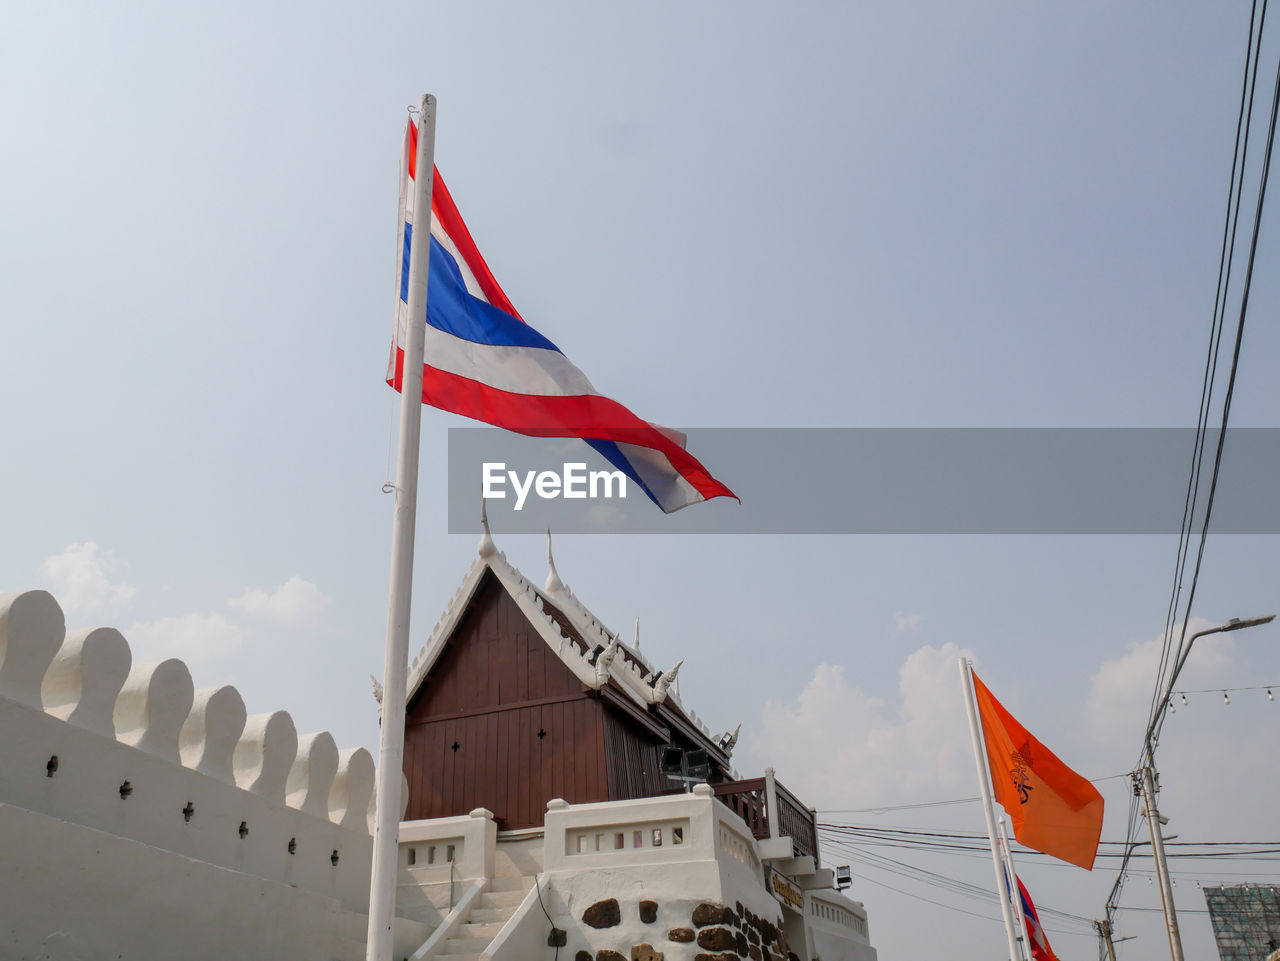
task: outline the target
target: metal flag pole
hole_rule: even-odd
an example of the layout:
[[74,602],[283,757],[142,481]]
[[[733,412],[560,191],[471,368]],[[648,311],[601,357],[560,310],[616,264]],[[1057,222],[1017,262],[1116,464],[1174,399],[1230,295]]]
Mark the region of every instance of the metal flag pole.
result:
[[1007,935],[1010,961],[1021,961],[1012,908],[1011,893],[999,847],[990,774],[981,735],[970,663],[962,657],[958,662],[962,677],[971,736],[996,877],[998,893]]
[[428,93],[420,98],[414,192],[414,223],[412,227],[407,302],[409,321],[404,350],[389,603],[385,660],[366,957],[368,961],[392,961],[393,943],[405,710],[417,492],[428,275],[429,231],[433,177],[436,98]]
[[1021,933],[1021,941],[1027,961],[1032,961],[1033,955],[1031,947],[1031,941],[1027,924],[1020,891],[1018,887],[1018,879],[1013,861],[1011,845],[1005,817],[999,817],[998,822],[1002,851],[1007,867],[1007,874],[1011,891],[1011,898],[1018,929]]

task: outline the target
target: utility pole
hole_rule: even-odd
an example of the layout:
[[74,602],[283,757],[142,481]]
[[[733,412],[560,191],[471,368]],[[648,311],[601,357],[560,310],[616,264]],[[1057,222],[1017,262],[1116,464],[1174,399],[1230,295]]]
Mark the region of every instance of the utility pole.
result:
[[1144,813],[1147,819],[1150,832],[1163,912],[1165,917],[1172,961],[1184,961],[1183,951],[1164,845],[1162,825],[1166,820],[1159,815],[1156,803],[1156,792],[1152,767],[1149,763],[1141,768],[1137,776],[1144,803]]
[[1145,766],[1133,774],[1135,786],[1142,796],[1152,841],[1153,853],[1170,948],[1171,961],[1184,961],[1183,951],[1164,846],[1161,825],[1168,820],[1159,816],[1156,801],[1154,754],[1173,694],[1174,685],[1197,639],[1206,635],[1235,631],[1267,624],[1275,619],[1275,614],[1247,619],[1233,618],[1224,624],[1194,633],[1182,648],[1180,655],[1176,657],[1163,692],[1153,711],[1144,739]]
[[1108,961],[1116,961],[1115,949],[1112,937],[1112,926],[1109,920],[1093,922],[1096,929],[1105,946]]
[[1121,942],[1135,939],[1135,936],[1128,936],[1117,939],[1113,938],[1114,932],[1112,924],[1110,919],[1092,922],[1105,946],[1108,961],[1116,961],[1115,944]]

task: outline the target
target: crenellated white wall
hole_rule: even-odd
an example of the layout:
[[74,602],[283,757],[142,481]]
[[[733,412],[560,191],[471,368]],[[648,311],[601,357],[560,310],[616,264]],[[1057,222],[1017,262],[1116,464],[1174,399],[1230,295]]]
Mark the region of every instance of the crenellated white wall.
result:
[[[112,628],[66,633],[63,611],[46,591],[0,595],[0,849],[14,853],[5,884],[29,899],[20,917],[21,898],[6,897],[0,923],[33,935],[48,901],[50,924],[61,917],[59,938],[83,937],[69,918],[80,915],[102,925],[123,910],[136,928],[146,918],[147,901],[110,903],[140,877],[180,886],[178,891],[154,892],[158,900],[183,904],[191,916],[174,922],[195,928],[213,918],[225,941],[236,928],[236,906],[277,904],[272,945],[293,930],[307,943],[334,944],[332,957],[362,955],[363,932],[354,917],[367,911],[371,849],[369,815],[375,782],[373,757],[363,748],[340,751],[329,733],[300,734],[284,710],[248,717],[241,695],[230,685],[195,691],[188,668],[178,659],[135,666],[126,638]],[[405,935],[420,944],[421,926]],[[83,900],[104,897],[108,903],[91,906]],[[60,891],[72,901],[59,906]]]

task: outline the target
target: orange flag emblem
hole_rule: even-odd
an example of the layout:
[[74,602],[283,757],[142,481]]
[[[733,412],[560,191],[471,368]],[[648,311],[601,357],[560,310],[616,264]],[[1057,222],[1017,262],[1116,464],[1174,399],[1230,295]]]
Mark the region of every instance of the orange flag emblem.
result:
[[1095,860],[1102,827],[1104,800],[1096,788],[1035,739],[993,696],[974,673],[973,682],[995,797],[1010,817],[1016,839],[1024,845],[1090,870]]

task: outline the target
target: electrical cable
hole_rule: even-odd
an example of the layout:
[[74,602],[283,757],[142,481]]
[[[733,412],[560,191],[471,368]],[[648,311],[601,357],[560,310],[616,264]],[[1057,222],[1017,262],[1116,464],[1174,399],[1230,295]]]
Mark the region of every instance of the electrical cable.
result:
[[[1223,415],[1196,562],[1188,594],[1177,651],[1173,650],[1172,640],[1198,498],[1209,415],[1225,317],[1244,180],[1247,168],[1249,131],[1252,127],[1253,107],[1268,1],[1263,0],[1255,31],[1256,0],[1252,1],[1227,203],[1214,306],[1193,456],[1176,556],[1174,581],[1171,591],[1158,669],[1151,699],[1141,756],[1135,769],[1150,762],[1159,731],[1169,713],[1160,709],[1160,691],[1171,687],[1175,678],[1166,674],[1182,655],[1204,551],[1238,364],[1238,359],[1275,128],[1275,96],[1263,169],[1231,371],[1223,406]],[[1134,846],[1129,845],[1106,903],[1107,922],[1114,918]],[[1130,800],[1125,837],[1133,843],[1137,834],[1138,810],[1136,797]],[[1278,74],[1275,94],[1280,94],[1280,78]]]
[[[1280,60],[1274,82],[1270,116],[1251,237],[1227,388],[1224,397],[1222,415],[1196,560],[1186,606],[1178,652],[1178,658],[1182,656],[1189,620],[1205,549],[1209,524],[1217,487],[1240,356],[1255,263],[1262,216],[1268,184],[1277,117],[1280,107]],[[1156,739],[1167,715],[1163,714],[1156,721]],[[1258,64],[1255,58],[1255,73]]]
[[[983,920],[994,921],[1002,924],[1002,919],[988,915],[981,915],[971,911],[967,911],[960,907],[933,900],[920,894],[916,894],[894,887],[890,884],[885,884],[879,880],[869,878],[863,874],[857,874],[850,871],[851,875],[880,888],[885,888],[896,893],[903,894],[907,897],[912,897],[919,901],[924,901],[940,907],[944,907],[949,911],[955,911],[975,917],[982,917]],[[987,903],[998,902],[998,895],[984,888],[979,888],[963,882],[955,882],[966,888],[973,888],[974,893],[959,891],[969,897],[974,897]],[[1048,907],[1038,906],[1038,910],[1043,914],[1061,915],[1070,920],[1076,920],[1076,915],[1066,915],[1062,912],[1053,910]],[[1073,934],[1078,935],[1083,933],[1059,928],[1049,928],[1045,929],[1057,934]],[[926,881],[934,887],[949,888],[944,884],[939,884]],[[1077,919],[1086,924],[1093,924],[1087,919]],[[875,868],[879,865],[869,864],[870,868]],[[901,876],[911,878],[910,873]],[[933,875],[939,878],[945,877],[945,875]],[[902,871],[894,871],[899,875]]]
[[[1166,621],[1160,662],[1148,714],[1148,729],[1155,716],[1166,669],[1177,662],[1177,657],[1170,658],[1178,601],[1180,597],[1202,472],[1205,441],[1226,310],[1226,295],[1229,288],[1244,177],[1247,166],[1248,146],[1262,37],[1268,4],[1264,0],[1255,38],[1254,24],[1258,0],[1252,0],[1246,57],[1236,129],[1222,242],[1211,325],[1209,349],[1207,353],[1192,461],[1175,565],[1175,574]],[[1186,621],[1184,616],[1182,638],[1185,639]]]
[[[538,902],[551,926],[553,933],[557,930],[556,925],[544,905],[541,895],[538,875],[534,874],[535,885],[535,889],[537,893]],[[559,948],[559,944],[556,944],[554,958],[558,961]]]
[[[893,805],[886,805],[857,809],[819,809],[817,813],[822,814],[856,814],[869,813],[874,814],[905,810],[911,810],[946,806],[976,802],[982,799],[978,796],[936,801],[905,803]],[[1130,777],[1128,773],[1122,773],[1088,780],[1092,783],[1099,783],[1110,780]]]

